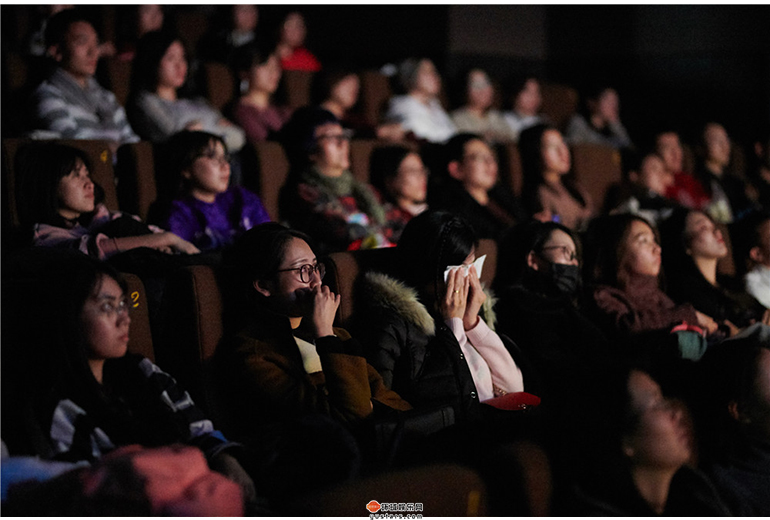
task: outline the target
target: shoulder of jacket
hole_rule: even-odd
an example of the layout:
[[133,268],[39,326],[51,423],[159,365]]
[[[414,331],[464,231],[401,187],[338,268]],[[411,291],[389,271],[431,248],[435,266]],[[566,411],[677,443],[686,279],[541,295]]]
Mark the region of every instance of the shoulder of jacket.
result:
[[418,298],[416,291],[399,280],[382,273],[370,272],[365,274],[363,289],[369,299],[370,305],[391,310],[405,320],[413,324],[428,335],[435,335],[436,326],[433,318]]

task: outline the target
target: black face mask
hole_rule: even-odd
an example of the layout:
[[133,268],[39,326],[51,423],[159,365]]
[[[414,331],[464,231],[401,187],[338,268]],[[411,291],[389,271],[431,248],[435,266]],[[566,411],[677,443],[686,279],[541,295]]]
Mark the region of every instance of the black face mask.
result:
[[558,289],[561,294],[572,297],[576,295],[582,283],[580,268],[575,265],[552,263],[549,273],[545,276],[549,278],[552,284]]

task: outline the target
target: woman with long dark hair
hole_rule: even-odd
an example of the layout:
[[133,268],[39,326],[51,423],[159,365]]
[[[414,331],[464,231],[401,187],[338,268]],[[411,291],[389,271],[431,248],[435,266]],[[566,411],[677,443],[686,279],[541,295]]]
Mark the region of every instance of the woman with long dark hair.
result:
[[571,168],[570,152],[561,133],[553,126],[541,124],[528,128],[520,134],[518,143],[524,177],[524,197],[529,206],[530,213],[534,214],[542,212],[550,213],[553,219],[571,229],[580,231],[585,229],[595,210],[589,194],[569,173]]

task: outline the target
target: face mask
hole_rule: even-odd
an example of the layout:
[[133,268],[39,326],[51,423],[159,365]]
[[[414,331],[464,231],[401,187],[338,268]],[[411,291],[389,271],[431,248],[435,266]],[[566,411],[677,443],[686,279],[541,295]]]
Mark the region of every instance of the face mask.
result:
[[579,266],[565,264],[551,263],[550,273],[546,276],[550,277],[551,281],[562,294],[570,296],[574,296],[579,290],[581,283],[581,275]]

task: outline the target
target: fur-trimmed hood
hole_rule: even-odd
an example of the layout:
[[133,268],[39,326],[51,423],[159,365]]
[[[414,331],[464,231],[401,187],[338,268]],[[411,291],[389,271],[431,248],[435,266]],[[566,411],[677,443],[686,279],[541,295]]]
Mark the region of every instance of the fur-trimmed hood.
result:
[[[360,289],[367,306],[378,307],[383,307],[391,310],[417,327],[427,335],[434,336],[436,326],[433,318],[426,308],[424,304],[419,301],[417,291],[400,281],[386,274],[375,272],[367,272]],[[486,288],[483,289],[487,296],[480,313],[490,329],[495,330],[496,318],[494,311],[494,306],[497,301],[492,292]]]

